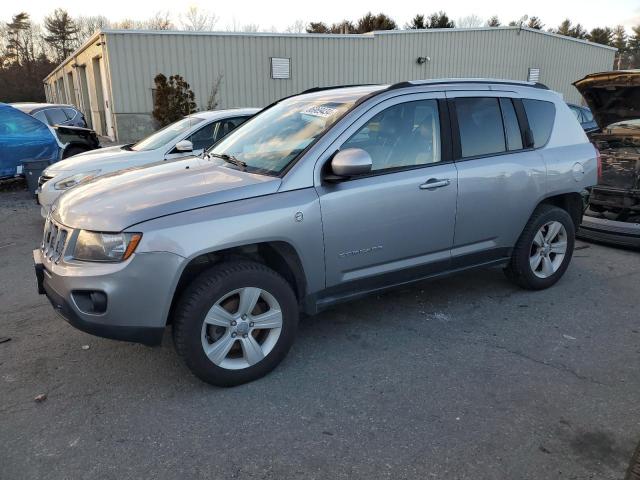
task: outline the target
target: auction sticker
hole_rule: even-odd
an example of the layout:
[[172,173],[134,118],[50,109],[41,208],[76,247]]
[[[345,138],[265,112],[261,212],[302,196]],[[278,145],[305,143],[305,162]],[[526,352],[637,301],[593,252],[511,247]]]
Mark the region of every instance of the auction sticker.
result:
[[336,110],[337,109],[329,107],[323,106],[312,106],[301,112],[302,114],[314,116],[323,118],[327,118],[335,114]]

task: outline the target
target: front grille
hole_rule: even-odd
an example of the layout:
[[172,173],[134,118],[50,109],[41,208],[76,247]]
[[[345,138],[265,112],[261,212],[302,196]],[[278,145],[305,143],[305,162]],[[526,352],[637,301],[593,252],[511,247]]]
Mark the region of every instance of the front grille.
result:
[[69,231],[55,222],[49,217],[45,223],[44,233],[41,248],[45,257],[56,263],[60,260],[64,252],[69,235]]
[[53,178],[52,176],[42,175],[41,175],[38,180],[38,186],[41,187],[42,187],[42,185]]

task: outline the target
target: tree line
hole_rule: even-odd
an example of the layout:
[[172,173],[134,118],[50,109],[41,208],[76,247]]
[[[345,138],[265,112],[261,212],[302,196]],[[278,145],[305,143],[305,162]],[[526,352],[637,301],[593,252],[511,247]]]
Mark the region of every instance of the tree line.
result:
[[[214,13],[191,7],[175,19],[167,12],[158,12],[146,20],[125,19],[118,22],[112,22],[104,16],[87,16],[73,17],[63,9],[56,9],[45,17],[42,24],[34,23],[26,12],[21,12],[13,16],[10,21],[0,23],[0,101],[8,102],[21,101],[44,101],[43,78],[80,46],[97,30],[106,28],[121,29],[212,31],[219,20]],[[505,25],[531,28],[611,46],[618,48],[614,68],[619,69],[640,67],[640,25],[634,27],[628,33],[622,25],[596,27],[588,30],[582,25],[566,19],[556,27],[547,27],[539,17],[525,15],[509,22]],[[383,13],[375,14],[370,12],[355,20],[346,19],[335,23],[328,23],[320,21],[306,23],[299,20],[285,29],[287,33],[360,34],[378,30],[395,30],[401,27],[393,18]],[[417,14],[401,28],[407,29],[499,27],[503,25],[497,15],[485,20],[474,14],[454,20],[443,11],[426,14]],[[263,29],[254,24],[241,24],[235,21],[225,29],[229,31],[255,32],[261,30],[277,31],[274,27]]]

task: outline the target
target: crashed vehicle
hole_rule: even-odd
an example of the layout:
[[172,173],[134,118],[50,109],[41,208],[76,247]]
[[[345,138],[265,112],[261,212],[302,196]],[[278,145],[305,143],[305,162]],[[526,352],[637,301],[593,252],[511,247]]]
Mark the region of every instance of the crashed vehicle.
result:
[[591,189],[588,202],[588,207],[579,231],[579,237],[630,247],[640,247],[640,70],[626,70],[591,74],[573,84],[579,90],[593,113],[600,130],[588,134],[590,139],[599,151],[601,160],[601,170],[598,185]]
[[42,160],[53,163],[81,152],[99,148],[99,140],[93,130],[68,126],[56,126],[52,127],[21,111],[7,104],[0,103],[0,179],[13,177],[22,174],[23,161]]

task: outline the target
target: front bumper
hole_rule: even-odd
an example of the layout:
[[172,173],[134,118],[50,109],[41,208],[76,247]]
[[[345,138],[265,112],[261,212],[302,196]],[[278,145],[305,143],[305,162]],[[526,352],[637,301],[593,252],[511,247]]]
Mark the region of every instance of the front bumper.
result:
[[[33,255],[39,293],[45,294],[58,314],[73,326],[87,333],[101,337],[139,343],[152,346],[160,344],[165,328],[174,288],[182,257],[174,254],[163,252],[135,254],[126,262],[105,264],[82,262],[55,264],[43,256],[41,249],[35,249]],[[90,292],[98,292],[106,297],[106,307],[102,313],[90,313],[85,302],[80,300]]]
[[585,215],[576,236],[580,238],[627,247],[640,248],[640,223],[623,222],[593,217]]

